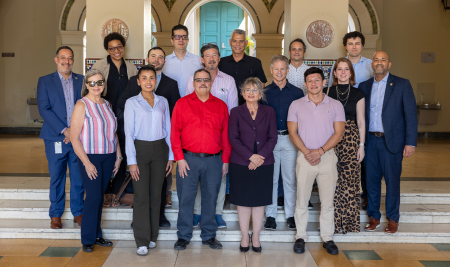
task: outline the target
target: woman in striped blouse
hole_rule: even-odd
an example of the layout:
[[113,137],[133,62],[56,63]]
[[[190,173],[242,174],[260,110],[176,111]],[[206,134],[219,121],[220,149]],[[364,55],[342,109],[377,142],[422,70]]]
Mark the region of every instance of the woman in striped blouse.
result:
[[103,73],[98,70],[91,70],[85,76],[81,94],[82,98],[76,103],[71,120],[71,132],[70,139],[75,152],[78,157],[78,164],[82,178],[86,193],[86,197],[83,208],[83,222],[81,226],[81,240],[84,252],[92,252],[94,243],[101,246],[112,246],[112,242],[102,238],[101,221],[104,194],[112,173],[116,174],[119,168],[122,158],[117,136],[117,121],[109,102],[102,98],[106,93],[106,85]]

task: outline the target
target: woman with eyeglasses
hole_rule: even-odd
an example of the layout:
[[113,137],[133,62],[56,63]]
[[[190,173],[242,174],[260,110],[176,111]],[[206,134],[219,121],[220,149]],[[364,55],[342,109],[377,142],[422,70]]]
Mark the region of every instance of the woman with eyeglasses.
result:
[[94,244],[102,246],[112,246],[112,242],[102,238],[101,224],[102,208],[103,200],[105,191],[111,176],[116,174],[122,161],[122,156],[117,137],[117,121],[109,102],[102,97],[106,95],[107,89],[104,76],[101,71],[93,69],[86,73],[83,84],[81,94],[82,98],[75,105],[71,120],[71,129],[70,140],[78,158],[77,160],[86,194],[83,209],[83,222],[81,226],[81,240],[84,252],[92,252]]
[[[261,253],[262,249],[259,238],[262,227],[265,210],[265,206],[272,204],[274,160],[273,151],[277,142],[277,130],[275,110],[271,106],[259,104],[260,100],[265,100],[265,96],[262,88],[262,82],[257,78],[252,77],[245,80],[241,88],[241,93],[246,102],[239,106],[232,109],[230,114],[229,123],[229,139],[232,146],[229,169],[230,185],[230,203],[237,205],[240,226],[242,237],[240,245],[240,252],[248,252],[250,242],[252,242],[252,251]],[[252,217],[252,227],[253,231],[252,235],[248,235],[250,218]]]
[[[124,151],[125,138],[123,130],[123,114],[116,114],[117,101],[127,86],[130,77],[137,75],[137,70],[136,66],[129,62],[124,60],[123,56],[125,51],[126,41],[124,37],[120,34],[113,31],[104,38],[104,49],[110,54],[105,58],[98,61],[91,68],[100,70],[104,73],[108,91],[104,98],[112,105],[112,109],[118,120],[118,134],[121,145],[122,151]],[[126,157],[121,165],[117,175],[109,185],[106,192],[104,206],[107,207],[114,206],[112,207],[120,206],[120,203],[116,200],[116,196],[124,180],[126,172]]]

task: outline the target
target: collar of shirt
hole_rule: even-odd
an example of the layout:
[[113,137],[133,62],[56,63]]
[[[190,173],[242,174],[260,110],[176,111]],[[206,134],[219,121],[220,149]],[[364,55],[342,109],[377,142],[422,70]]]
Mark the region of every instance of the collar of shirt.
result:
[[382,83],[386,84],[390,73],[388,72],[386,76],[381,80],[378,82],[376,80],[374,75],[374,79],[373,77],[374,80],[374,84],[384,84]]
[[[107,61],[110,65],[114,63],[113,62],[110,55],[107,56]],[[125,64],[125,62],[122,56],[122,61],[121,65],[124,64]]]
[[[330,99],[328,95],[324,94],[324,98],[322,102],[318,104],[321,105],[323,103],[325,104],[330,103]],[[304,101],[308,103],[313,103],[315,106],[314,102],[309,99],[309,94],[302,98],[303,100]]]
[[66,81],[65,77],[60,73],[58,72],[60,71],[57,72],[59,76],[61,81],[68,82],[72,82],[72,74],[73,76],[72,72]]
[[[361,55],[360,60],[355,64],[351,63],[354,65],[356,65],[361,63],[361,64],[368,59],[366,58]],[[348,54],[346,58],[348,59],[349,58]]]
[[[244,54],[243,58],[239,61],[237,62],[241,62],[241,61],[245,62],[248,60],[246,60],[248,56],[244,53]],[[236,62],[233,56],[233,55],[232,53],[229,57],[229,61],[232,62]]]
[[[286,80],[286,84],[283,89],[288,88],[286,89],[292,90],[293,88],[291,87],[295,87],[293,85],[289,83],[290,82]],[[269,90],[274,89],[280,89],[273,81],[269,86],[268,90],[269,88]]]
[[[196,93],[195,94],[195,90],[194,88],[194,92],[188,95],[190,98],[190,99],[195,101],[197,100],[202,102],[198,97]],[[215,97],[210,93],[209,92],[209,96],[208,100],[207,100],[204,102],[210,101],[214,101],[215,99]]]
[[[140,92],[137,98],[138,101],[140,102],[144,101],[144,102],[148,103],[146,99],[142,96],[142,92]],[[153,91],[154,98],[155,96],[154,103],[154,108],[159,101],[160,99],[160,96],[156,95]]]
[[[176,53],[175,55],[175,51],[174,51],[169,55],[167,56],[170,58],[177,58]],[[187,57],[188,58],[192,55],[194,55],[189,52],[190,51],[186,51],[185,58]]]
[[297,68],[296,68],[291,64],[289,64],[289,68],[292,69],[297,70],[307,66],[303,61],[302,65],[301,65]]

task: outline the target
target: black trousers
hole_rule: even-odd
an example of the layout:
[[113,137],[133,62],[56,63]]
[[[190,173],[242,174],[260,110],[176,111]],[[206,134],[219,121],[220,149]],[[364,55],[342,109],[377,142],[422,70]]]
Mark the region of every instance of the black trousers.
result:
[[124,181],[126,175],[127,163],[127,159],[125,151],[125,140],[121,141],[119,139],[119,143],[123,159],[121,163],[120,167],[116,175],[113,180],[111,180],[106,189],[105,194],[117,194],[119,191]]

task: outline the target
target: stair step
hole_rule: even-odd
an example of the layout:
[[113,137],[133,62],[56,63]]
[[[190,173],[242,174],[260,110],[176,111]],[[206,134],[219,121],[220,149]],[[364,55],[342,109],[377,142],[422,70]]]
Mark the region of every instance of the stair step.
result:
[[[382,223],[380,229],[374,232],[367,232],[363,231],[358,233],[338,234],[334,235],[334,242],[389,243],[447,243],[450,237],[450,225],[446,224],[400,224],[399,232],[392,235],[385,234],[384,229],[387,223]],[[80,227],[70,220],[62,220],[63,229],[50,229],[50,220],[18,220],[2,219],[0,222],[0,238],[25,238],[48,239],[80,239]],[[130,221],[103,221],[102,226],[103,236],[108,239],[115,240],[134,240],[133,231],[130,225]],[[261,242],[289,242],[293,243],[295,239],[295,231],[290,231],[284,223],[279,223],[276,231],[261,230]],[[231,241],[241,241],[241,235],[238,222],[228,222],[228,227],[217,230],[217,239],[222,242]],[[176,226],[176,221],[171,221],[172,227],[159,229],[159,240],[177,241]],[[308,242],[321,242],[319,230],[318,232],[319,223],[308,223],[307,231],[308,235]],[[193,237],[191,241],[200,241],[200,228],[195,228],[193,232]],[[361,227],[363,228],[365,224],[362,222]]]

